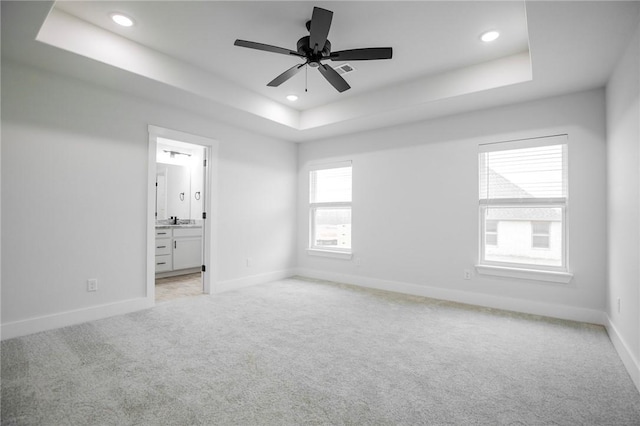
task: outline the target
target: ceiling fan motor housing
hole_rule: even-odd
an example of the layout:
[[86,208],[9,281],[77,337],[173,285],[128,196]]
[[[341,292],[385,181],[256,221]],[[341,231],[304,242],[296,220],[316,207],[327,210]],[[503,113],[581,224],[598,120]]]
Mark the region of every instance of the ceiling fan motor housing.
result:
[[298,40],[297,45],[297,52],[303,55],[307,58],[308,62],[311,67],[318,67],[321,59],[330,55],[331,51],[331,44],[329,40],[326,40],[324,47],[315,55],[313,49],[310,45],[310,36],[304,36]]

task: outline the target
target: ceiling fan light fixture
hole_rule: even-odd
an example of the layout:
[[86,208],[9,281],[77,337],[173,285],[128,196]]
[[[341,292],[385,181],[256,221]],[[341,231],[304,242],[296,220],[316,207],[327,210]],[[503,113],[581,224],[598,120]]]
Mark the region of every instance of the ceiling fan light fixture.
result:
[[491,42],[499,38],[500,34],[498,31],[492,30],[490,31],[484,32],[480,37],[480,39],[484,42]]
[[117,24],[124,27],[130,27],[134,25],[134,23],[133,19],[121,13],[113,13],[110,15],[112,20]]
[[298,100],[298,96],[293,94],[291,94],[286,96],[286,99],[292,102],[294,102]]

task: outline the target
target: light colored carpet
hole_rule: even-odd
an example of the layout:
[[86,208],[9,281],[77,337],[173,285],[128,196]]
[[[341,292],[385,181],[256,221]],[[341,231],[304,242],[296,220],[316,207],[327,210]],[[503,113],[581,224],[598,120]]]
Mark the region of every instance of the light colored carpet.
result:
[[152,309],[2,342],[2,425],[294,425],[307,424],[366,425],[640,425],[640,398],[602,327],[547,319],[308,280],[289,279],[217,295],[181,299],[156,306]]

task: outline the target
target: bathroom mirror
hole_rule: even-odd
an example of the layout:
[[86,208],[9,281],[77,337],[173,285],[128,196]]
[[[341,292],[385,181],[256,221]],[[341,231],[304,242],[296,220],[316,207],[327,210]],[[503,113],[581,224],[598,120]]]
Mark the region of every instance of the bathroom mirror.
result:
[[177,217],[180,219],[191,219],[191,175],[189,167],[180,165],[157,163],[156,176],[156,220],[163,220],[168,219],[171,217]]

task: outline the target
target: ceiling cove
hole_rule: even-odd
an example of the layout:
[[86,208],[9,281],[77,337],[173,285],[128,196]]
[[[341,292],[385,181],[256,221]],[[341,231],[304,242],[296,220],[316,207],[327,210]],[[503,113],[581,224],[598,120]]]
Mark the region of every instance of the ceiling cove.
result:
[[[241,49],[233,45],[237,38],[258,40],[293,49],[292,42],[308,33],[305,27],[315,2],[69,2],[59,1],[54,4],[37,34],[38,41],[134,74],[209,102],[260,118],[300,133],[365,119],[396,114],[439,101],[530,81],[533,76],[524,2],[378,2],[322,2],[318,4],[336,12],[328,36],[333,40],[350,40],[344,44],[334,43],[333,51],[364,47],[393,46],[393,59],[382,61],[362,61],[357,63],[357,71],[344,77],[354,89],[340,94],[314,73],[301,72],[280,87],[266,87],[269,80],[287,67],[295,64],[299,58]],[[500,28],[502,45],[490,46],[479,39],[483,32]],[[133,25],[123,28],[112,23],[114,12],[129,17]],[[292,94],[299,98],[294,104],[285,98]],[[330,63],[338,67],[346,62]]]

